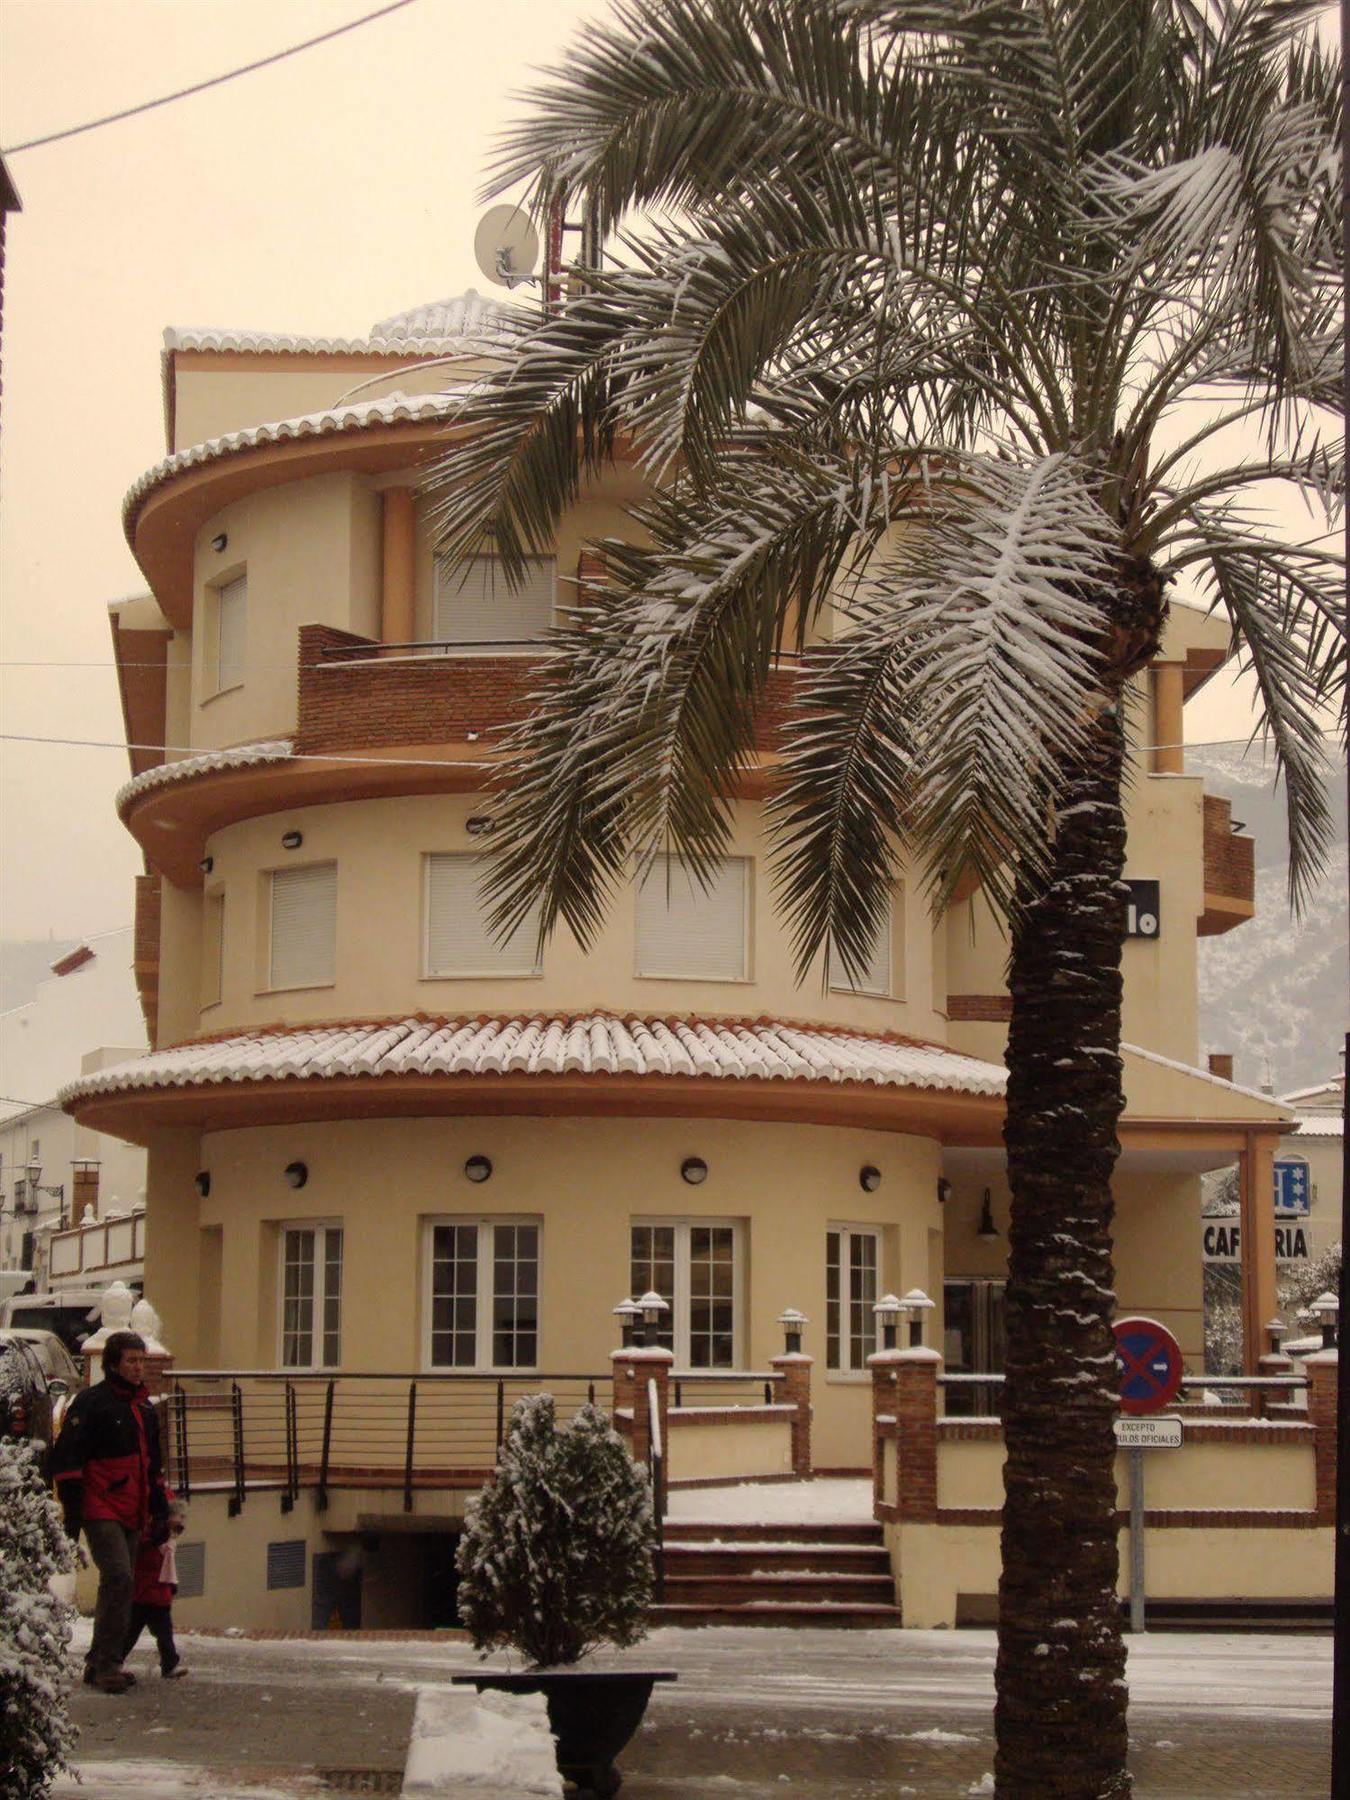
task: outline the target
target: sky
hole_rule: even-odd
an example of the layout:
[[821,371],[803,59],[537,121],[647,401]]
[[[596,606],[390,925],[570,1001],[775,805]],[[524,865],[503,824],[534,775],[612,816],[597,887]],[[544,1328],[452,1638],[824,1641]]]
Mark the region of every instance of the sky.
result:
[[[0,716],[5,734],[121,742],[122,726],[110,651],[106,602],[145,588],[121,531],[121,499],[135,478],[164,455],[159,356],[165,326],[214,326],[359,337],[381,316],[486,284],[471,254],[481,188],[493,143],[518,109],[512,96],[605,0],[416,0],[399,11],[279,64],[166,107],[6,159],[24,209],[9,221],[5,283],[0,465]],[[11,146],[217,75],[374,11],[374,0],[2,0],[0,15],[0,145]],[[81,938],[129,923],[138,857],[111,804],[129,769],[122,749],[0,741],[0,938]],[[1250,694],[1222,676],[1187,708],[1188,740],[1245,738],[1253,726]]]

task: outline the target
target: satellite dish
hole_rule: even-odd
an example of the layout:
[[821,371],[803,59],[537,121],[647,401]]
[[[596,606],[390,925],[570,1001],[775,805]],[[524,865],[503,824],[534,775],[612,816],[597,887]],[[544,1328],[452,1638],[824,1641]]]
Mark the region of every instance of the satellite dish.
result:
[[480,221],[475,234],[474,251],[479,270],[493,283],[511,288],[531,278],[539,253],[539,236],[529,215],[519,207],[504,203],[489,210]]

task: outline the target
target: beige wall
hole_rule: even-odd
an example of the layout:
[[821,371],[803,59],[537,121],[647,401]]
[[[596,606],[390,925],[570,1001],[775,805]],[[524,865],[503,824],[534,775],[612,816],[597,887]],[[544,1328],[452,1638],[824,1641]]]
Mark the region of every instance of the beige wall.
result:
[[671,1416],[668,1452],[670,1479],[677,1482],[696,1478],[709,1479],[792,1475],[790,1420],[785,1417],[737,1424],[687,1422]]
[[[781,1016],[940,1039],[944,1025],[932,1006],[930,929],[916,883],[905,884],[903,929],[898,930],[893,965],[898,974],[903,947],[904,1001],[820,990],[818,977],[797,985],[788,933],[773,910],[757,805],[738,805],[732,852],[753,856],[750,979],[731,983],[640,978],[635,974],[635,895],[621,892],[592,954],[585,956],[564,927],[545,950],[543,977],[422,979],[423,856],[432,852],[473,850],[464,822],[483,803],[465,795],[350,802],[295,810],[241,822],[215,833],[206,846],[213,858],[212,889],[225,891],[225,976],[222,1001],[200,1012],[199,1030],[211,1032],[266,1023],[300,1023],[326,1019],[551,1008]],[[337,980],[333,986],[278,993],[266,992],[268,871],[333,860],[338,867]],[[176,1031],[200,992],[196,959],[175,936],[172,961],[166,922],[163,985]],[[291,828],[303,831],[304,845],[296,853],[283,850],[280,836]],[[191,903],[185,896],[165,912],[186,918]]]
[[[430,1216],[525,1216],[542,1220],[541,1370],[606,1375],[617,1338],[610,1309],[629,1292],[629,1220],[654,1216],[743,1220],[743,1331],[737,1366],[762,1370],[783,1345],[776,1317],[789,1304],[808,1314],[806,1349],[814,1354],[814,1456],[822,1467],[859,1467],[868,1462],[868,1377],[828,1374],[825,1368],[825,1231],[830,1224],[872,1224],[883,1228],[882,1284],[899,1292],[928,1280],[929,1232],[937,1227],[937,1146],[925,1140],[823,1127],[705,1121],[505,1119],[354,1121],[264,1128],[177,1139],[154,1153],[147,1291],[165,1315],[166,1340],[184,1366],[197,1366],[214,1325],[199,1273],[199,1231],[219,1230],[220,1363],[235,1368],[277,1367],[277,1230],[283,1220],[340,1220],[344,1229],[344,1369],[407,1370],[422,1366],[423,1221]],[[495,1165],[491,1182],[474,1188],[461,1173],[470,1154],[485,1154]],[[694,1189],[680,1178],[680,1161],[697,1152],[709,1165],[708,1181]],[[308,1185],[294,1192],[281,1172],[294,1159],[309,1165]],[[863,1193],[857,1172],[868,1161],[883,1172],[879,1190]],[[211,1171],[211,1196],[199,1203],[191,1180],[199,1167]]]

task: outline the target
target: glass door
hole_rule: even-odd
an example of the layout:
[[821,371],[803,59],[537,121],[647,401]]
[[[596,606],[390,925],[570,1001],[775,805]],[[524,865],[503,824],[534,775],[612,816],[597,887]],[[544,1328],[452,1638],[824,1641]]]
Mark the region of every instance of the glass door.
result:
[[[944,1360],[948,1374],[996,1374],[1004,1372],[1006,1342],[1005,1282],[986,1278],[951,1279],[944,1282]],[[1000,1387],[991,1384],[960,1384],[944,1388],[947,1416],[988,1416],[998,1414]]]

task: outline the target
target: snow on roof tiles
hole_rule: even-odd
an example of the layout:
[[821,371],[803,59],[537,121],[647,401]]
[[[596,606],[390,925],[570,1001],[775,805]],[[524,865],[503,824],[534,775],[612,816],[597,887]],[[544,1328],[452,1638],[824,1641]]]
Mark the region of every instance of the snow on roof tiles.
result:
[[408,358],[472,351],[503,335],[521,310],[480,296],[473,288],[462,294],[398,313],[376,322],[366,337],[323,337],[223,327],[167,328],[164,333],[164,351],[197,351],[278,354],[339,355],[370,355]]
[[220,771],[284,760],[291,756],[293,748],[292,740],[276,740],[250,744],[185,757],[165,763],[142,773],[121,786],[115,796],[115,806],[119,816],[124,816],[131,802],[146,792],[165,785]]
[[451,1019],[416,1016],[383,1023],[335,1024],[243,1034],[163,1050],[80,1077],[60,1092],[61,1105],[112,1093],[257,1081],[422,1075],[566,1074],[694,1077],[863,1083],[994,1096],[1004,1093],[1004,1069],[929,1043],[765,1020],[691,1020],[594,1014],[584,1015]]
[[1243,1086],[1216,1075],[1211,1071],[1170,1058],[1136,1045],[1122,1042],[1120,1049],[1147,1062],[1197,1078],[1227,1091],[1265,1102],[1276,1109],[1283,1103],[1273,1094]]
[[1300,1137],[1316,1137],[1335,1138],[1344,1136],[1344,1123],[1342,1117],[1334,1114],[1304,1116],[1290,1135]]
[[378,399],[351,403],[234,432],[183,449],[161,460],[132,484],[123,501],[124,523],[129,526],[142,500],[153,489],[180,472],[230,454],[270,444],[359,430],[368,426],[432,420],[447,416],[460,402],[461,396],[443,393],[411,396],[398,391]]

